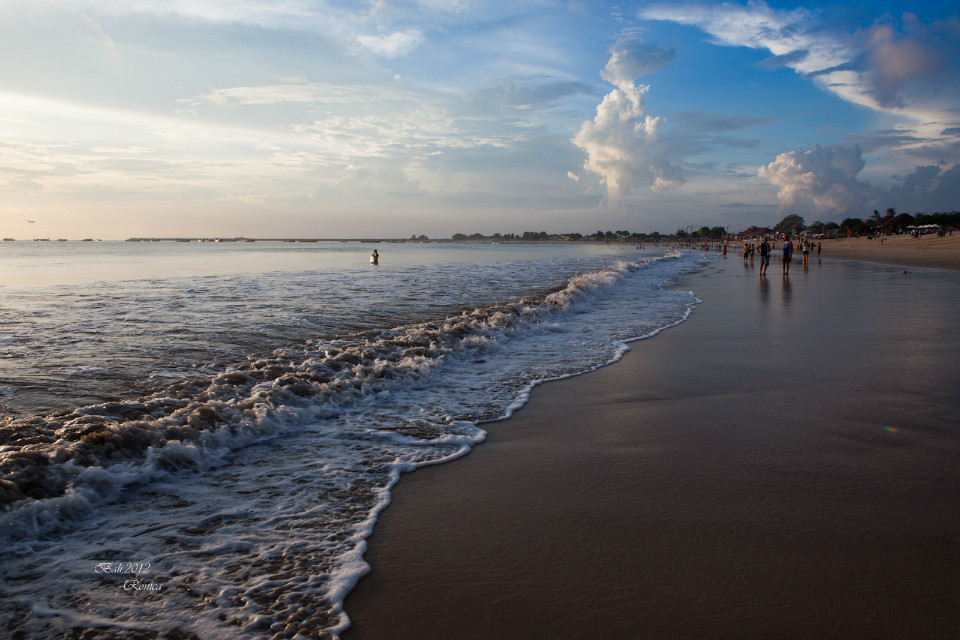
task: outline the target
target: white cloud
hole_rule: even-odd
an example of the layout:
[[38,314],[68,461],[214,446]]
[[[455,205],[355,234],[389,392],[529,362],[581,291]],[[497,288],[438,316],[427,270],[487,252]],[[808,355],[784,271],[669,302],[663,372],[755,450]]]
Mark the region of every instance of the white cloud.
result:
[[764,1],[751,1],[744,5],[727,3],[712,6],[690,5],[653,5],[640,11],[640,18],[664,20],[697,27],[713,37],[716,44],[769,50],[773,55],[773,60],[811,78],[819,87],[849,102],[881,112],[908,118],[929,138],[938,139],[942,130],[956,125],[957,78],[941,77],[949,66],[946,62],[959,30],[955,22],[921,25],[907,13],[903,35],[886,25],[877,24],[861,32],[849,32],[829,26],[818,14],[802,8],[788,11],[771,9]]
[[362,35],[357,37],[357,42],[365,49],[375,54],[388,58],[395,58],[405,56],[417,48],[424,40],[423,34],[418,30],[412,29],[404,32],[397,32],[387,35]]
[[[375,96],[382,96],[383,92],[376,87],[366,86],[349,86],[320,83],[308,83],[294,82],[294,83],[258,86],[245,86],[216,89],[198,98],[219,106],[250,105],[267,105],[287,102],[298,103],[348,104],[355,104],[359,102],[368,101]],[[196,103],[194,99],[184,99],[183,103]]]
[[859,146],[836,146],[826,147],[815,146],[806,150],[794,150],[778,155],[775,161],[759,169],[757,174],[779,188],[780,212],[785,213],[815,214],[819,217],[865,216],[872,208],[907,207],[914,211],[956,211],[956,203],[960,195],[960,165],[947,166],[933,165],[917,166],[912,173],[898,180],[898,184],[888,187],[878,187],[857,178],[865,166]]
[[593,120],[583,122],[572,142],[588,154],[583,169],[598,175],[612,201],[621,201],[634,186],[649,186],[654,192],[685,184],[681,168],[669,161],[667,148],[660,139],[659,131],[665,120],[660,117],[652,117],[645,112],[643,96],[649,89],[648,85],[636,86],[630,78],[637,72],[648,73],[663,66],[672,54],[621,39],[613,49],[611,58],[604,70],[603,77],[618,87],[604,97]]
[[778,155],[776,160],[758,169],[758,175],[779,188],[780,210],[792,213],[845,213],[852,208],[863,205],[870,189],[867,185],[857,180],[857,175],[865,166],[859,147],[821,147],[817,145],[805,151],[796,150]]
[[603,79],[619,87],[632,85],[640,76],[655,73],[676,57],[673,50],[665,51],[653,45],[643,44],[635,38],[621,38],[611,50],[611,57],[601,74]]
[[790,66],[800,73],[811,73],[834,67],[839,63],[851,60],[857,53],[835,36],[816,32],[816,15],[804,8],[788,11],[773,10],[763,2],[750,1],[744,6],[728,3],[712,6],[686,5],[654,5],[640,11],[640,16],[645,19],[670,21],[698,27],[712,36],[718,44],[768,50],[776,56],[782,56],[789,60]]
[[[111,48],[113,44],[95,17],[140,15],[155,16],[162,20],[177,18],[208,25],[246,25],[272,31],[298,32],[319,34],[347,47],[359,46],[377,55],[393,58],[408,54],[424,41],[422,30],[409,28],[369,36],[370,31],[385,31],[379,17],[385,13],[379,3],[341,3],[328,0],[272,0],[268,2],[250,0],[76,0],[71,9],[78,11],[90,37],[104,41]],[[34,0],[6,0],[0,6],[1,13],[6,3],[14,5],[13,9],[40,13],[47,9],[57,10],[54,2],[45,3]]]

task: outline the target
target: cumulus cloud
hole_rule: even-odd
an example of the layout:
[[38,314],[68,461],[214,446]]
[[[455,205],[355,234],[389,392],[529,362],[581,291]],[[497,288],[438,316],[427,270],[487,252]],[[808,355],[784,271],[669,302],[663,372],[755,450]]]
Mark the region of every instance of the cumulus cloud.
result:
[[888,187],[875,186],[857,177],[865,166],[860,147],[838,145],[826,147],[816,146],[806,150],[795,150],[780,154],[773,162],[759,168],[757,175],[779,188],[780,212],[785,213],[814,214],[820,217],[861,216],[876,207],[892,207],[926,212],[955,210],[960,196],[960,166],[923,165],[915,167],[913,173],[896,180],[896,184]]
[[645,112],[643,96],[650,88],[646,85],[635,85],[634,80],[640,75],[656,71],[672,59],[673,53],[623,38],[612,48],[610,60],[601,74],[603,78],[618,87],[604,97],[593,120],[584,122],[572,141],[587,154],[584,169],[599,176],[611,200],[616,201],[622,200],[634,186],[649,186],[654,192],[685,184],[681,168],[669,161],[669,151],[661,139],[660,130],[665,121],[662,117],[653,117]]
[[600,75],[606,81],[618,87],[630,86],[643,75],[651,74],[658,71],[675,58],[675,53],[672,49],[665,51],[653,45],[642,43],[634,38],[621,38],[611,50],[611,57]]
[[778,155],[775,161],[758,169],[758,175],[779,188],[778,196],[782,210],[793,212],[842,213],[863,202],[868,186],[857,180],[857,175],[865,166],[859,147],[822,147],[817,145],[805,151],[792,151]]

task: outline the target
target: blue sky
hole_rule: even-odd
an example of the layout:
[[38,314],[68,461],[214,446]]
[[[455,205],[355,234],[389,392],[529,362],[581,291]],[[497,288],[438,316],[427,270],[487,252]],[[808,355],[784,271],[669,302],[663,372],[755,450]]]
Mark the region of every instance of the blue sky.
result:
[[770,2],[641,2],[422,0],[368,2],[315,0],[0,0],[0,234],[19,238],[243,235],[260,237],[449,236],[455,232],[590,231],[601,229],[671,232],[681,227],[771,225],[790,212],[825,222],[893,207],[908,212],[960,210],[960,18],[953,2],[860,2],[831,5]]

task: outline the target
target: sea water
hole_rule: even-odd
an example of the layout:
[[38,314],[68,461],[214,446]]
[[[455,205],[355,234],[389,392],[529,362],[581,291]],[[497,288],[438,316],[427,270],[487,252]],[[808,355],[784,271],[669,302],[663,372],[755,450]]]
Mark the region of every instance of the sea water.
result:
[[[401,472],[461,457],[484,439],[483,422],[508,417],[540,382],[590,371],[620,358],[630,342],[684,321],[698,301],[692,292],[668,288],[670,280],[700,268],[708,258],[694,253],[617,244],[500,245],[419,243],[15,243],[0,244],[0,610],[6,631],[36,638],[86,630],[95,638],[149,637],[250,638],[334,637],[350,624],[342,600],[365,570],[364,543]],[[377,247],[381,264],[370,265],[366,256]]]

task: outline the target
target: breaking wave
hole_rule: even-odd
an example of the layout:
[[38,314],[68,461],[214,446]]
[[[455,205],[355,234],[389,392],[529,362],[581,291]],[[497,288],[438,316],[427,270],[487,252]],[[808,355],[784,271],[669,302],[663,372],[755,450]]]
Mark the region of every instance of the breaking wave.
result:
[[[65,527],[83,528],[93,516],[112,518],[108,504],[134,485],[147,493],[166,482],[188,513],[204,499],[191,497],[204,482],[246,496],[264,483],[263,460],[237,460],[237,453],[255,445],[283,451],[290,467],[278,467],[267,475],[290,496],[311,487],[310,498],[295,498],[283,514],[262,514],[278,506],[240,507],[233,502],[177,531],[173,537],[195,539],[215,532],[222,536],[224,573],[206,577],[224,586],[255,566],[280,583],[266,595],[260,585],[235,593],[211,592],[211,608],[231,611],[223,620],[206,622],[204,637],[232,637],[224,628],[286,637],[290,629],[310,628],[332,636],[348,624],[341,600],[366,569],[362,559],[363,543],[401,472],[463,455],[486,436],[478,423],[507,416],[526,401],[531,387],[544,380],[579,374],[620,358],[627,341],[649,336],[686,319],[697,300],[690,292],[665,290],[665,282],[700,265],[697,259],[673,252],[654,260],[620,261],[606,268],[574,276],[558,289],[506,303],[473,307],[447,317],[328,339],[310,339],[205,375],[186,376],[144,397],[92,404],[77,408],[9,419],[0,428],[0,542],[11,553],[25,553],[61,536]],[[289,570],[274,570],[272,558],[290,545],[290,526],[323,532],[315,546],[299,552],[309,555],[313,579],[294,578]],[[323,614],[291,613],[302,606],[270,604],[278,592],[295,593]],[[262,538],[255,549],[226,550],[244,529],[256,527]],[[161,573],[169,590],[185,580],[169,563]],[[624,313],[624,296],[635,296],[642,291],[641,310]],[[195,616],[169,621],[170,627],[197,626]],[[163,568],[164,545],[152,552],[155,566]],[[73,611],[71,601],[63,601],[62,610]],[[200,478],[184,485],[178,478]],[[165,528],[162,514],[155,528]]]

